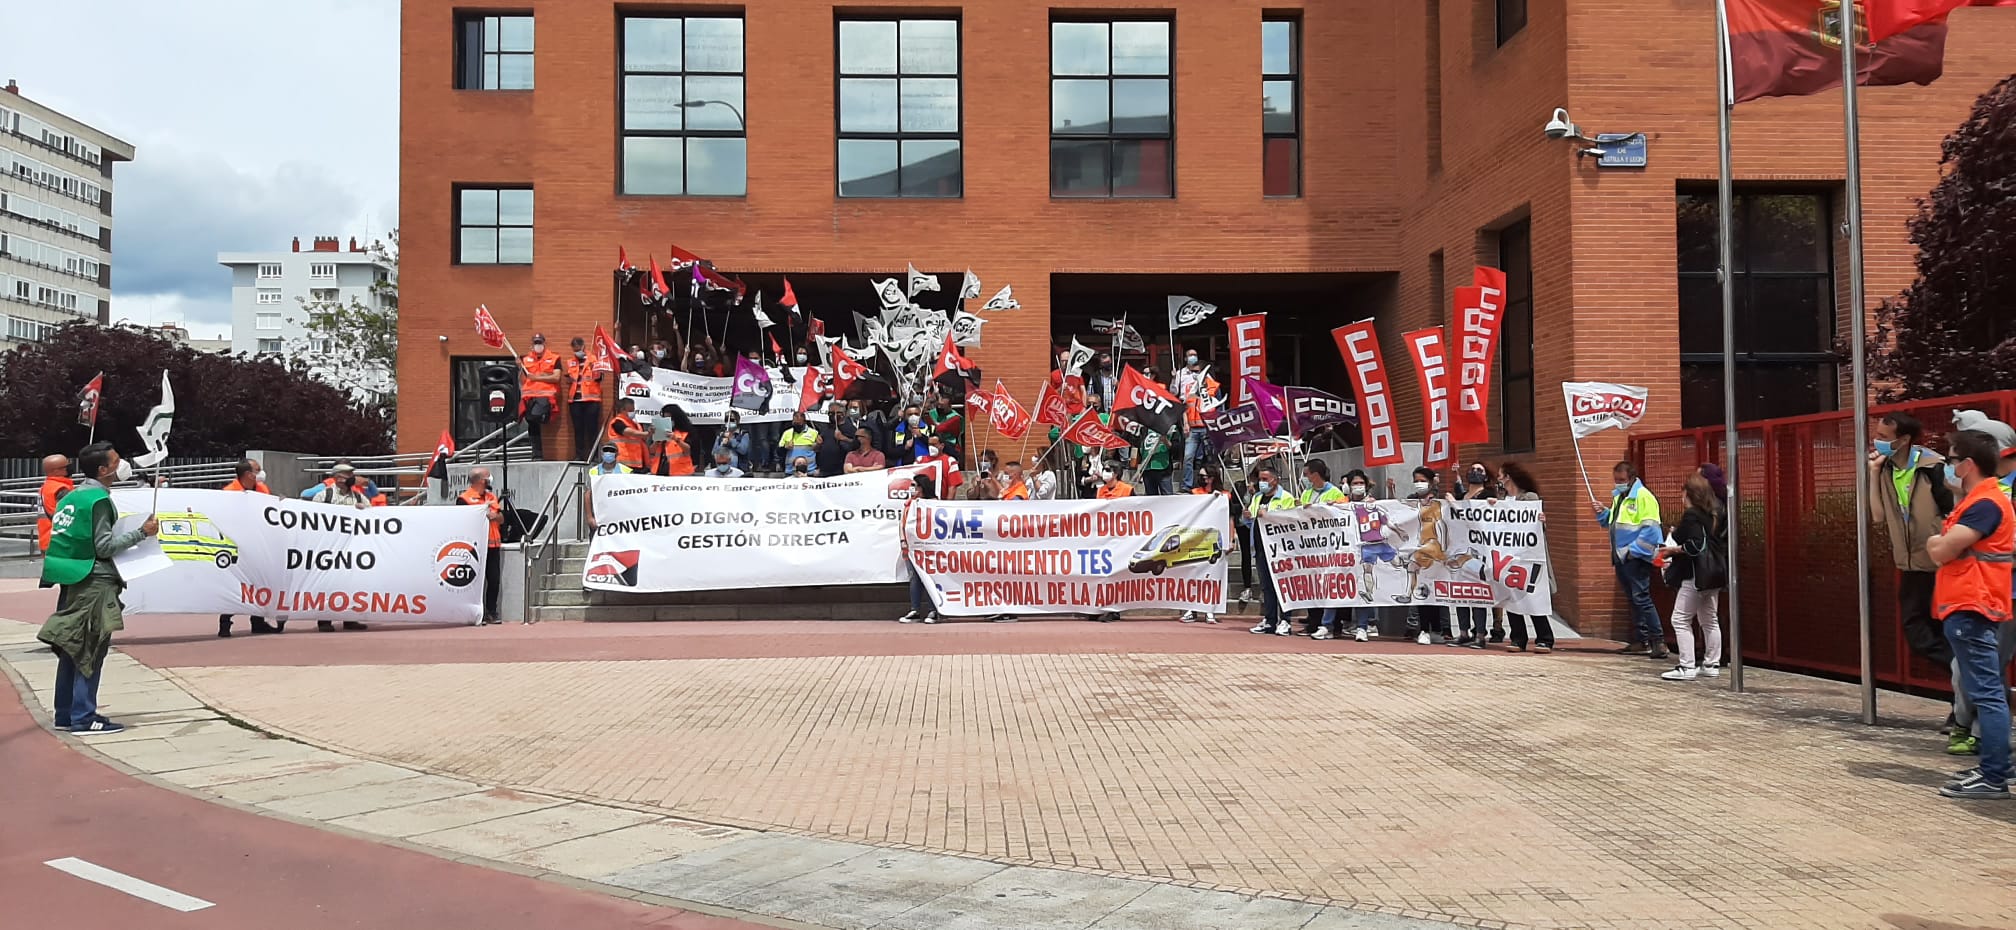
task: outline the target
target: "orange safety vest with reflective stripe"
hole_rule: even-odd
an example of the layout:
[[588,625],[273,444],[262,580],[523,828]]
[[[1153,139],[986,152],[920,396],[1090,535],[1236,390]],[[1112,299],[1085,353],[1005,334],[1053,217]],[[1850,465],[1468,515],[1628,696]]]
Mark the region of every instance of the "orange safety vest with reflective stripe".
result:
[[39,492],[39,516],[37,522],[37,537],[38,551],[46,552],[49,546],[52,525],[51,516],[55,513],[61,498],[75,488],[74,481],[67,476],[52,476],[45,478]]
[[610,423],[608,441],[616,445],[619,463],[635,469],[642,469],[645,463],[645,441],[627,436],[630,431],[640,431],[638,424],[627,414],[622,414],[615,417]]
[[655,475],[661,471],[668,476],[692,476],[694,469],[686,432],[673,430],[663,443],[654,444],[647,449],[651,457],[647,471]]
[[522,361],[525,372],[521,382],[521,397],[527,399],[542,397],[549,398],[556,398],[558,393],[558,384],[533,380],[532,375],[554,374],[558,368],[558,356],[549,350],[538,354],[527,354]]
[[269,487],[262,482],[254,481],[254,487],[247,489],[239,480],[233,480],[221,489],[227,491],[239,492],[248,490],[264,494],[271,494]]
[[1123,481],[1116,481],[1111,485],[1102,484],[1097,488],[1096,498],[1104,500],[1132,496],[1134,490],[1132,486]]
[[1935,577],[1933,617],[1943,620],[1958,611],[1973,611],[1994,622],[2010,622],[2012,618],[2011,597],[2012,569],[2016,564],[2016,509],[1998,481],[1992,479],[1979,482],[1971,493],[1955,506],[1944,522],[1942,533],[1950,532],[1968,508],[1981,501],[1991,502],[2001,513],[2001,522],[1991,534],[1977,541],[1953,560],[1940,566]]
[[[486,506],[491,514],[500,512],[501,505],[496,495],[486,489],[481,491],[472,488],[464,490],[458,497],[460,504]],[[501,522],[488,522],[488,546],[495,549],[501,545]]]
[[1000,500],[1030,500],[1030,492],[1026,480],[1018,479],[1001,492]]
[[592,356],[578,360],[570,358],[564,362],[565,373],[570,383],[570,400],[574,402],[599,402],[602,398],[602,386],[601,375],[594,370],[595,360]]

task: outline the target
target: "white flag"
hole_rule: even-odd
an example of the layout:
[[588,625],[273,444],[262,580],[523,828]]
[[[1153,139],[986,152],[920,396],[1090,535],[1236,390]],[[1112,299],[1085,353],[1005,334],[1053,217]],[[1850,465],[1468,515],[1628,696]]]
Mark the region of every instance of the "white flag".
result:
[[1074,336],[1070,347],[1070,351],[1064,366],[1064,373],[1068,376],[1077,375],[1091,362],[1094,356],[1094,351],[1083,345]]
[[922,291],[940,292],[940,286],[936,276],[924,274],[918,271],[913,264],[908,264],[907,269],[907,285],[908,295],[913,298]]
[[134,457],[135,466],[142,468],[153,468],[168,457],[167,439],[171,429],[175,411],[174,399],[166,370],[162,374],[162,402],[151,409],[138,429],[147,453]]
[[886,315],[889,310],[903,306],[907,303],[901,284],[894,277],[877,281],[871,278],[871,284],[876,291],[880,304]]
[[1215,305],[1182,295],[1171,295],[1167,298],[1169,314],[1169,327],[1172,333],[1176,330],[1200,322],[1216,313],[1219,308]]
[[974,314],[961,310],[955,312],[950,321],[950,329],[955,345],[962,346],[976,346],[981,344],[981,327],[988,321]]
[[764,310],[761,291],[757,291],[755,300],[752,306],[754,318],[760,329],[766,329],[775,325]]
[[999,310],[1003,311],[1020,309],[1021,305],[1012,297],[1012,285],[1006,285],[982,306],[982,310]]
[[1649,393],[1646,388],[1628,385],[1602,382],[1563,382],[1563,387],[1572,433],[1577,440],[1609,428],[1627,429],[1643,418]]
[[969,268],[964,273],[959,298],[964,299],[978,299],[981,291],[981,279]]

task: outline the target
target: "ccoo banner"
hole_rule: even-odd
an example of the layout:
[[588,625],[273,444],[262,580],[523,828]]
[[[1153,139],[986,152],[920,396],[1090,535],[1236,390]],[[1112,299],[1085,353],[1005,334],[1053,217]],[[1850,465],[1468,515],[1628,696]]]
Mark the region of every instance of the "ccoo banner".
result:
[[1261,513],[1259,523],[1264,553],[1283,609],[1421,604],[1453,606],[1498,606],[1515,614],[1550,615],[1552,588],[1540,502],[1369,501],[1335,505],[1313,505]]
[[938,610],[945,615],[968,616],[1001,613],[1093,613],[1140,608],[1223,611],[1226,601],[1228,527],[1225,501],[1216,494],[1125,498],[1102,501],[914,501],[902,521],[910,560],[925,581]]
[[[733,378],[692,374],[668,368],[654,368],[652,378],[647,380],[633,372],[620,375],[622,396],[632,398],[639,414],[655,415],[667,404],[677,403],[696,424],[719,424],[730,409],[735,392]],[[736,409],[744,423],[789,422],[798,408],[801,392],[795,389],[778,389],[770,399],[766,411]],[[807,368],[793,367],[787,380],[784,370],[772,367],[765,369],[771,384],[798,383],[806,376]],[[808,419],[824,422],[824,412],[808,411]]]
[[160,525],[156,539],[121,555],[121,569],[129,576],[123,599],[127,613],[225,614],[260,615],[271,619],[474,623],[480,619],[487,526],[485,508],[456,506],[353,509],[251,493],[164,488],[156,507],[153,490],[115,490],[113,495],[123,520],[154,512]]
[[858,472],[829,479],[768,479],[666,478],[637,475],[607,475],[595,479],[593,511],[597,521],[582,579],[585,588],[608,591],[663,592],[805,585],[884,584],[906,581],[897,526],[917,468]]

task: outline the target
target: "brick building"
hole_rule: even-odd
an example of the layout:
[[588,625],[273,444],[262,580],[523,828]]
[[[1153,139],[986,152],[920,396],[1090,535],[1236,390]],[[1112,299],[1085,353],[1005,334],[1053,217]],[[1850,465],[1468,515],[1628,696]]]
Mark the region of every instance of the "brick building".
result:
[[[974,359],[1032,401],[1055,341],[1088,334],[1087,318],[1130,313],[1151,344],[1163,343],[1163,296],[1177,292],[1270,317],[1273,380],[1345,388],[1328,329],[1375,315],[1394,371],[1404,439],[1420,439],[1419,404],[1397,334],[1446,319],[1449,296],[1477,262],[1504,266],[1512,282],[1490,446],[1461,456],[1530,459],[1549,492],[1561,612],[1599,633],[1619,628],[1604,541],[1585,513],[1557,381],[1619,380],[1651,387],[1650,429],[1720,420],[1719,305],[1714,280],[1715,87],[1713,5],[1706,0],[1161,1],[844,4],[781,0],[743,6],[612,0],[522,0],[509,15],[414,1],[402,13],[402,436],[431,437],[474,397],[473,365],[490,354],[470,331],[470,308],[484,302],[521,346],[537,330],[557,343],[616,318],[627,342],[643,336],[641,315],[610,283],[618,244],[639,262],[675,242],[769,292],[788,273],[802,302],[842,331],[873,302],[866,277],[900,274],[908,261],[954,285],[970,266],[992,291],[1011,283],[1023,310],[993,314]],[[1846,266],[1838,235],[1843,157],[1839,93],[1743,104],[1736,120],[1745,360],[1738,368],[1747,416],[1808,412],[1842,404],[1836,334],[1846,334]],[[1863,95],[1868,291],[1873,300],[1897,291],[1913,274],[1903,221],[1937,177],[1940,140],[2011,66],[2016,10],[1966,9],[1952,15],[1945,78],[1928,87],[1872,88]],[[1556,106],[1588,131],[1646,133],[1650,167],[1604,171],[1540,130]],[[1215,321],[1182,335],[1224,363],[1224,327]],[[1625,441],[1614,432],[1583,443],[1591,465],[1620,458]]]

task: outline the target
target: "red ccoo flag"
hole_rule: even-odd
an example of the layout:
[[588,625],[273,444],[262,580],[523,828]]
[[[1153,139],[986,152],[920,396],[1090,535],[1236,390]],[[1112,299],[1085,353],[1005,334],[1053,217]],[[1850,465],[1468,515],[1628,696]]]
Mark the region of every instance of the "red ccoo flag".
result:
[[624,358],[626,354],[607,332],[603,326],[599,324],[594,329],[594,345],[596,357],[591,370],[597,374],[614,372],[617,360]]
[[78,424],[95,428],[95,422],[99,409],[103,386],[103,374],[101,371],[85,385],[78,396]]
[[456,452],[452,431],[444,428],[433,457],[425,473],[425,477],[444,481],[448,480],[447,462]]
[[485,305],[479,305],[474,314],[475,330],[485,345],[491,348],[505,348],[506,338],[504,331],[498,325]]

